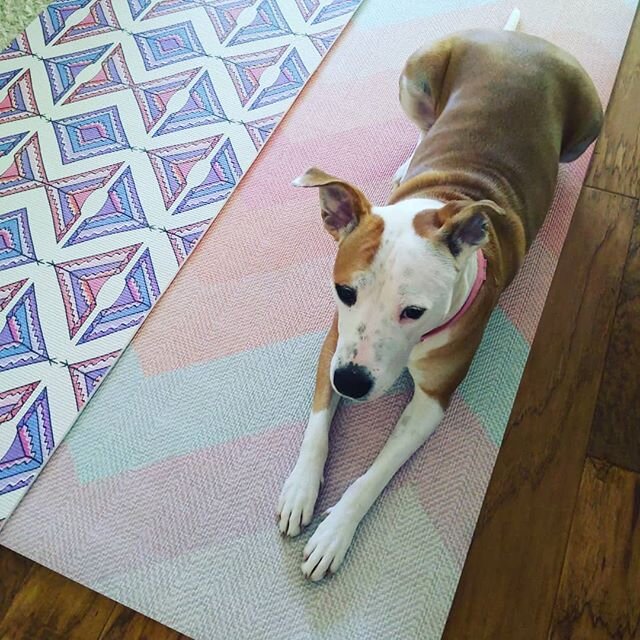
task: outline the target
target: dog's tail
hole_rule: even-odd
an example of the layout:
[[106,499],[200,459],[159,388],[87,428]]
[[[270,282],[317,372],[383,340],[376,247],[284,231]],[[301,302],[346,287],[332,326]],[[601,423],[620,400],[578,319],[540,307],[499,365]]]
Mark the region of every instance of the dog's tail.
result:
[[519,9],[515,8],[512,12],[505,25],[503,30],[510,31],[516,31],[518,27],[520,20],[521,13]]

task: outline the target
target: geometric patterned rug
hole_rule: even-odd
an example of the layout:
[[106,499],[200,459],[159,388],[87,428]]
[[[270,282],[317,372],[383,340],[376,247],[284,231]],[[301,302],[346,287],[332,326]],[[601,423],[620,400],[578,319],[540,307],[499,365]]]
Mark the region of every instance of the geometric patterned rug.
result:
[[17,504],[219,211],[361,1],[357,0],[54,0],[0,55],[0,524]]
[[[338,575],[319,585],[305,581],[300,570],[302,549],[320,520],[319,514],[299,540],[281,540],[274,521],[277,496],[298,452],[311,401],[318,352],[334,310],[330,280],[336,245],[322,227],[316,194],[291,187],[290,180],[313,164],[358,184],[374,203],[386,202],[394,172],[412,150],[417,134],[398,104],[397,79],[406,58],[417,47],[459,29],[502,26],[513,9],[514,0],[366,0],[213,224],[0,534],[0,543],[195,638],[258,640],[272,637],[311,640],[438,639],[444,626],[516,392],[591,154],[561,169],[554,204],[515,281],[502,296],[469,372],[439,428],[396,476],[362,522]],[[524,30],[565,47],[585,65],[606,106],[632,21],[636,1],[518,0]],[[410,386],[404,377],[385,398],[362,404],[342,403],[332,427],[330,453],[316,514],[329,507],[376,456],[407,401]]]

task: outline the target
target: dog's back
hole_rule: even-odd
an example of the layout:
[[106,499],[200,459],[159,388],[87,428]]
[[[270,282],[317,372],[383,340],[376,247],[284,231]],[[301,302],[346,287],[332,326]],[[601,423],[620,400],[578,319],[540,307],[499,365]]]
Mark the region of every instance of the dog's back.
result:
[[602,121],[602,110],[597,93],[589,77],[574,57],[560,48],[540,38],[518,32],[491,30],[473,30],[457,34],[415,53],[407,62],[401,80],[401,101],[408,115],[426,132],[412,161],[406,179],[429,172],[443,185],[473,199],[489,198],[521,217],[529,244],[542,222],[553,197],[559,161],[570,161],[580,156],[599,133]]

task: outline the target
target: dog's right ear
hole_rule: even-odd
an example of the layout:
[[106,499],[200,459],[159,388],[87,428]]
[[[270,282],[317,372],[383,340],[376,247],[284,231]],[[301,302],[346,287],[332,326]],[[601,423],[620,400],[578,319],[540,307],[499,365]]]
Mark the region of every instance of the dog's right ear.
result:
[[369,214],[371,210],[371,205],[367,198],[359,189],[344,181],[328,174],[316,168],[311,168],[293,181],[293,185],[299,187],[319,187],[322,218],[326,229],[336,240],[340,241],[355,228],[364,216]]

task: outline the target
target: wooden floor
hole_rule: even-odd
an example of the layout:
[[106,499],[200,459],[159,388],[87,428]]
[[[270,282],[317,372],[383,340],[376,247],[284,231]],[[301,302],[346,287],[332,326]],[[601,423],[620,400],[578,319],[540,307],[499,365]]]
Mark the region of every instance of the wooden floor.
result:
[[[594,157],[560,260],[492,477],[444,635],[445,640],[640,639],[640,207],[640,19],[637,15]],[[0,548],[0,640],[173,640],[184,637],[7,550]]]

